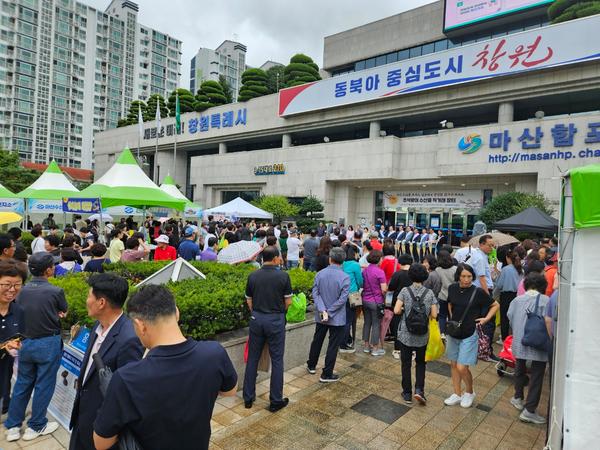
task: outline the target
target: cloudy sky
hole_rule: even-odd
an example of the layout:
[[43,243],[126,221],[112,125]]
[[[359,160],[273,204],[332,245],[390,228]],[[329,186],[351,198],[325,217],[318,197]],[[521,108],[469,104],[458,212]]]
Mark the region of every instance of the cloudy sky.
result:
[[[226,0],[207,2],[184,0],[137,0],[140,9],[138,19],[142,24],[157,29],[183,41],[181,86],[189,89],[189,71],[190,61],[199,47],[215,48],[226,39],[237,40],[247,46],[246,64],[258,67],[268,59],[286,64],[292,55],[299,52],[311,56],[320,66],[322,62],[323,37],[390,16],[435,1],[431,0],[307,0]],[[104,11],[110,0],[79,0]]]

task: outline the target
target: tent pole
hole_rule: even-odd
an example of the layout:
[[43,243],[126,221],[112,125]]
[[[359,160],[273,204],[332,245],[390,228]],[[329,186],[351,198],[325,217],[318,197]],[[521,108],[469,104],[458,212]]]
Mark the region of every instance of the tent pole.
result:
[[102,212],[102,203],[100,198],[99,203],[100,209],[99,213],[100,217],[100,226],[99,241],[102,243],[106,243],[104,229],[104,224]]

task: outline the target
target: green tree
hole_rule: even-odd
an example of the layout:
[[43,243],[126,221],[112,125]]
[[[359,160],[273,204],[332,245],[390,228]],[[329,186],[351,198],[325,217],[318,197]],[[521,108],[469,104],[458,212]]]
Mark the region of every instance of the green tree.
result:
[[600,0],[556,0],[548,9],[548,15],[552,23],[559,23],[575,19],[589,16],[597,14],[600,14]]
[[147,107],[146,103],[140,100],[135,100],[131,102],[129,110],[127,115],[125,119],[127,120],[127,125],[138,124],[138,112],[141,107],[142,116],[144,118]]
[[480,219],[490,227],[496,222],[512,216],[530,207],[536,207],[548,214],[552,214],[552,208],[549,200],[543,194],[539,193],[508,192],[495,197],[480,211]]
[[117,124],[117,128],[118,128],[130,125],[128,120],[126,117],[118,120]]
[[219,83],[221,86],[223,90],[224,95],[226,99],[226,103],[229,104],[229,103],[233,103],[233,91],[230,84],[229,83],[224,75],[220,75],[219,78]]
[[324,210],[324,206],[320,200],[314,195],[310,195],[304,199],[299,206],[299,216],[297,220],[297,224],[302,231],[306,233],[310,232],[310,230],[316,228],[319,222],[324,216],[323,212]]
[[267,79],[267,87],[270,93],[276,93],[284,86],[285,70],[285,66],[281,65],[277,65],[270,68],[266,71]]
[[14,193],[17,193],[23,190],[33,183],[40,175],[39,173],[33,170],[27,169],[21,166],[19,157],[17,151],[8,151],[0,148],[0,181],[3,186]]
[[159,106],[161,115],[161,119],[168,117],[169,111],[165,99],[159,94],[152,94],[149,98],[147,104],[146,113],[144,116],[144,122],[150,122],[155,120],[156,115],[157,103]]
[[262,196],[252,202],[252,204],[274,215],[274,223],[280,223],[283,218],[295,216],[298,214],[299,208],[296,206],[290,203],[286,197],[281,195],[269,195],[265,196]]
[[319,69],[318,65],[309,57],[303,54],[296,54],[290,59],[290,63],[284,68],[284,80],[286,87],[292,87],[315,81],[320,80]]
[[266,95],[270,92],[267,86],[267,75],[263,70],[254,68],[243,71],[242,78],[242,85],[239,92],[238,101],[243,102],[247,101],[251,99]]
[[181,114],[194,111],[195,98],[191,91],[183,88],[180,88],[173,91],[168,98],[168,102],[169,116],[174,117],[176,113],[176,93],[178,94]]
[[223,90],[223,88],[219,82],[211,80],[208,80],[203,82],[198,90],[195,98],[196,100],[194,104],[194,110],[200,112],[211,107],[227,103],[227,99]]

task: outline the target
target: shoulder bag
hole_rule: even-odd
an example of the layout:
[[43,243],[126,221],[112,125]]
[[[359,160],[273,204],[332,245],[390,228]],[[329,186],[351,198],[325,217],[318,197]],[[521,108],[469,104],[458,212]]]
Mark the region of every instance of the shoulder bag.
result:
[[459,321],[451,320],[447,321],[446,326],[446,331],[449,336],[459,339],[463,336],[462,335],[461,326],[471,305],[473,301],[477,291],[477,287],[473,285],[473,291],[471,295],[470,299]]
[[538,293],[533,311],[526,311],[527,317],[525,324],[523,336],[521,340],[522,345],[534,348],[538,350],[547,350],[550,339],[547,330],[544,317],[542,317],[538,312],[540,295]]

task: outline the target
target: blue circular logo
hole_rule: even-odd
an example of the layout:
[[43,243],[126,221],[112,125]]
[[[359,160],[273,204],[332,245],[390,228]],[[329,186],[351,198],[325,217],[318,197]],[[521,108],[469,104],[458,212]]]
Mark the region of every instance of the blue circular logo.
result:
[[464,154],[471,154],[476,152],[480,148],[482,144],[482,140],[480,135],[476,133],[472,133],[468,135],[461,138],[458,144],[458,149]]

